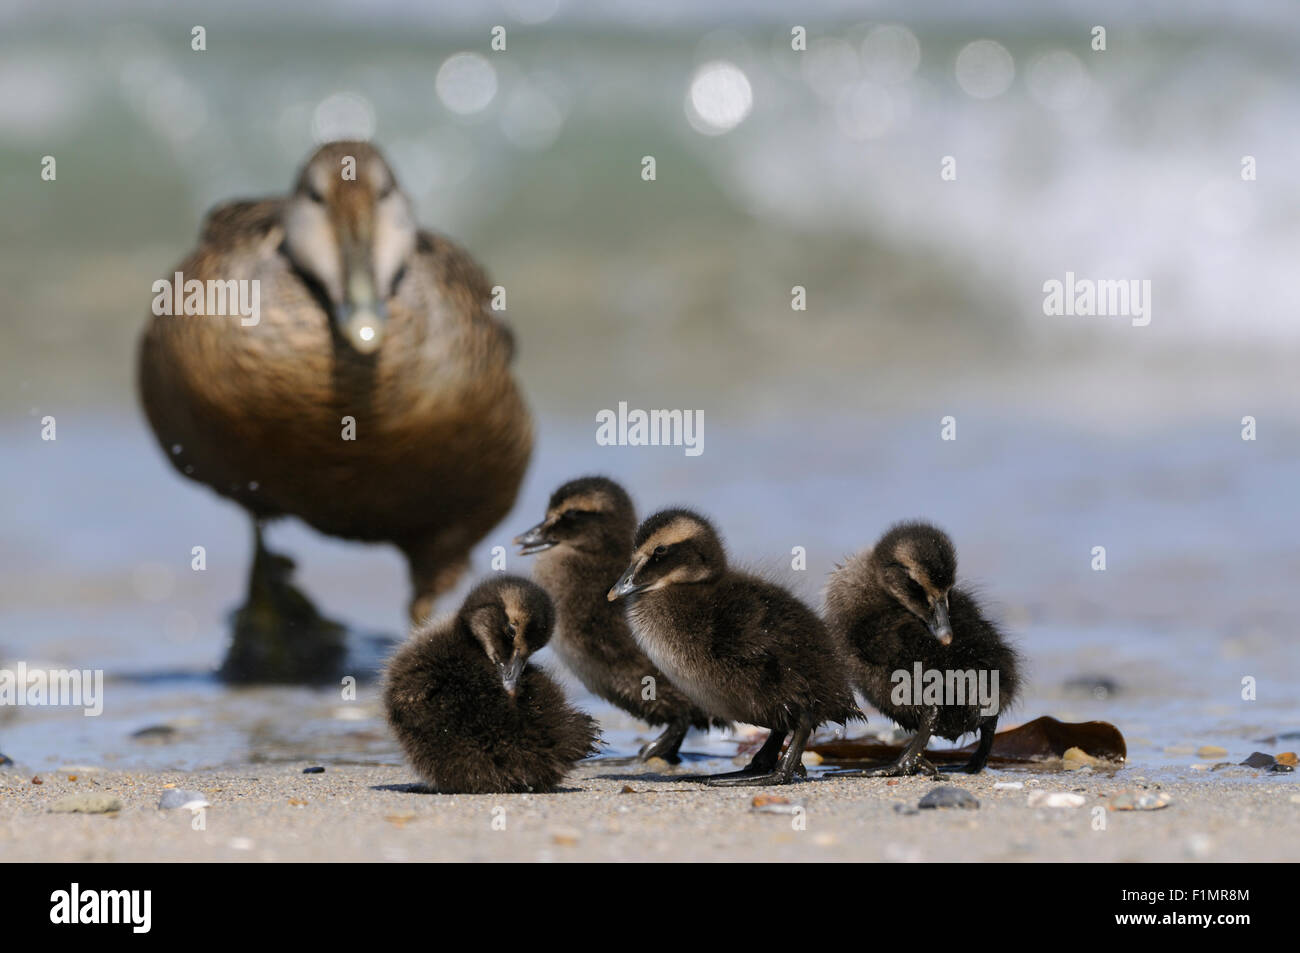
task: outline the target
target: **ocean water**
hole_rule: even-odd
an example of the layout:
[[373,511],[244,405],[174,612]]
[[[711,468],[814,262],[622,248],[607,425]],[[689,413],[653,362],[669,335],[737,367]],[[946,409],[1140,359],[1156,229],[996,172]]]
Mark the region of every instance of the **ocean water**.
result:
[[[685,502],[713,515],[737,558],[777,575],[815,604],[829,568],[900,518],[927,516],[954,535],[963,578],[977,585],[1030,660],[1030,688],[1012,720],[1043,715],[1117,723],[1142,770],[1186,770],[1185,745],[1223,744],[1238,761],[1271,735],[1297,730],[1294,580],[1300,575],[1295,489],[1300,479],[1300,299],[1293,281],[1300,185],[1287,170],[1300,111],[1296,21],[1282,2],[1235,11],[1156,3],[1137,16],[1122,2],[1045,14],[1032,4],[814,5],[801,14],[809,48],[795,53],[781,4],[586,5],[518,0],[495,8],[476,4],[226,5],[218,12],[144,3],[0,4],[1,319],[0,663],[105,669],[104,715],[46,709],[0,708],[0,752],[42,771],[64,763],[194,767],[272,760],[397,760],[368,680],[351,703],[331,689],[228,689],[211,678],[246,577],[250,534],[239,511],[175,475],[152,442],[134,401],[132,355],[152,284],[193,243],[202,213],[217,200],[282,191],[319,136],[370,132],[387,153],[426,225],[457,237],[507,286],[522,380],[539,418],[537,454],[514,514],[479,547],[475,563],[536,520],[552,487],[594,470],[624,480],[643,509]],[[326,613],[354,625],[359,674],[404,632],[405,570],[393,550],[343,545],[288,522],[272,529],[271,545],[298,558],[301,581]],[[619,404],[703,410],[705,448],[597,446],[595,414]],[[1044,315],[1043,284],[1066,275],[1151,281],[1151,319]],[[572,690],[604,720],[612,754],[631,753],[643,728]],[[1077,675],[1107,676],[1120,690],[1104,700],[1065,687]],[[692,736],[688,749],[726,757],[733,740]],[[130,737],[154,723],[176,729],[164,742]],[[208,570],[189,570],[191,546],[206,546]],[[1093,25],[1107,25],[1107,51],[1089,48]],[[58,440],[39,439],[44,416],[58,418]],[[195,23],[207,29],[207,51],[189,48]],[[507,50],[488,47],[496,24],[507,27]],[[807,570],[790,570],[792,547],[807,549]],[[1096,545],[1107,547],[1107,571],[1090,569]],[[1244,416],[1256,418],[1259,439],[1241,440]],[[58,161],[55,181],[39,177],[45,155]],[[806,289],[807,310],[791,310],[793,287]],[[952,416],[958,439],[941,440],[941,419]],[[656,158],[655,181],[640,178],[645,155]],[[955,158],[956,180],[940,178],[944,156]],[[1242,700],[1242,679],[1256,679],[1256,700]]]

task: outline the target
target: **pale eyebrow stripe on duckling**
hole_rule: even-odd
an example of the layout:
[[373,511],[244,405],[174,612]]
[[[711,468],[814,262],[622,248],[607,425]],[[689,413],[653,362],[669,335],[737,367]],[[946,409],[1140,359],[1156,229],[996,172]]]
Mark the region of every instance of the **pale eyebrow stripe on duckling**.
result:
[[643,544],[642,549],[652,549],[658,546],[669,546],[677,544],[698,535],[700,529],[699,525],[688,519],[680,517],[656,532]]
[[511,586],[503,588],[500,592],[500,598],[508,619],[512,622],[524,615],[524,593],[518,587]]
[[557,515],[574,510],[585,510],[599,512],[604,512],[608,510],[607,500],[604,496],[597,494],[585,494],[567,499],[553,511],[553,515]]
[[930,596],[937,597],[939,593],[938,589],[931,581],[928,575],[916,560],[914,551],[910,546],[905,544],[896,552],[896,559],[905,569],[911,579],[925,591]]

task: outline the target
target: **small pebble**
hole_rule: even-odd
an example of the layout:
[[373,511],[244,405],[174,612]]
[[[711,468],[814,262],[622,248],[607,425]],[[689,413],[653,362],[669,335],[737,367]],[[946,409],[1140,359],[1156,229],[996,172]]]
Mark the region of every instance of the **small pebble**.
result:
[[1264,752],[1256,751],[1239,764],[1249,767],[1263,769],[1271,769],[1278,761],[1271,755]]
[[1297,766],[1297,752],[1283,752],[1276,756],[1277,763],[1292,766]]
[[309,802],[305,800],[297,798],[290,798],[287,803],[291,806],[301,807],[306,806]]
[[673,766],[666,760],[659,757],[652,757],[644,762],[643,766],[646,770],[654,772],[668,772]]
[[824,759],[818,752],[806,751],[801,756],[801,761],[804,766],[817,766],[823,763]]
[[619,793],[622,794],[632,794],[637,793],[635,789],[629,785],[625,785],[621,789]]
[[893,805],[895,812],[902,815],[916,815],[920,813],[918,808],[908,804],[900,804],[902,803]]
[[1211,745],[1206,745],[1199,748],[1196,753],[1197,757],[1209,760],[1226,757],[1228,753],[1227,749],[1219,746]]
[[1083,806],[1087,801],[1084,797],[1077,794],[1065,792],[1050,792],[1042,790],[1035,790],[1029,794],[1027,802],[1029,807],[1068,808],[1075,808]]
[[791,815],[801,812],[804,808],[803,803],[793,802],[783,796],[759,795],[753,798],[751,802],[751,809],[756,812],[763,813]]
[[303,769],[303,774],[320,774],[325,772],[325,768],[321,766],[312,766]]
[[918,803],[918,808],[923,809],[955,808],[970,809],[976,809],[980,806],[978,800],[968,791],[961,788],[943,785],[932,788]]
[[158,805],[159,810],[180,809],[188,808],[193,811],[210,806],[204,794],[198,791],[173,788],[164,791]]
[[569,829],[565,829],[554,832],[552,836],[552,842],[559,846],[573,847],[578,845],[581,839],[580,833],[574,830]]
[[1019,790],[1024,788],[1024,782],[998,782],[994,784],[994,790]]
[[1064,752],[1063,757],[1064,767],[1068,770],[1075,770],[1100,764],[1100,760],[1088,754],[1082,749],[1078,747],[1071,747]]
[[144,727],[132,733],[131,737],[138,740],[164,740],[169,738],[176,733],[176,729],[169,725],[159,724]]
[[1173,801],[1168,794],[1161,792],[1127,790],[1118,793],[1111,798],[1107,808],[1112,811],[1142,811],[1159,810],[1170,805]]
[[35,785],[41,785],[45,782],[38,776],[32,777],[31,783]]
[[95,814],[116,812],[122,809],[122,803],[115,797],[103,794],[76,794],[61,798],[53,803],[48,810],[53,813],[82,813]]

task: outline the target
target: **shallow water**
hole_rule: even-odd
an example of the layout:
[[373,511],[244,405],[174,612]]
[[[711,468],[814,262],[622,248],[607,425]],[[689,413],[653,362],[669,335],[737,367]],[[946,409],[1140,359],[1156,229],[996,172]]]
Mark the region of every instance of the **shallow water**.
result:
[[[0,13],[0,181],[3,185],[0,467],[0,663],[104,669],[105,713],[0,707],[0,751],[35,770],[79,763],[191,768],[263,761],[396,761],[368,680],[351,703],[333,689],[226,689],[210,677],[224,650],[226,613],[241,600],[251,539],[242,513],[172,473],[143,425],[132,395],[133,346],[155,279],[182,255],[212,202],[284,190],[320,126],[359,102],[427,224],[461,239],[508,288],[522,380],[539,417],[538,450],[515,512],[480,545],[475,564],[537,519],[553,486],[588,470],[623,479],[643,509],[684,502],[713,515],[737,558],[770,572],[816,604],[828,569],[897,519],[925,515],[954,535],[962,570],[1020,642],[1031,680],[1014,718],[1108,719],[1124,731],[1135,770],[1187,771],[1200,744],[1221,744],[1237,762],[1271,735],[1298,729],[1295,487],[1300,483],[1299,325],[1293,267],[1300,179],[1280,173],[1300,118],[1296,20],[1285,3],[1197,16],[1182,4],[1101,4],[1113,44],[1105,55],[1087,50],[1088,21],[1017,4],[872,5],[871,21],[832,2],[808,5],[808,56],[792,60],[782,8],[658,4],[659,17],[565,3],[533,25],[523,0],[507,4],[512,52],[493,60],[495,95],[475,116],[456,116],[438,90],[438,70],[453,54],[482,49],[486,27],[473,4],[435,15],[401,0],[331,17],[267,16],[256,3],[233,3],[211,13],[209,52],[188,50],[189,15],[142,3],[7,5]],[[326,614],[355,626],[360,676],[405,628],[405,570],[394,550],[339,544],[289,522],[271,529],[271,545],[298,558],[301,582]],[[1065,273],[1152,278],[1153,321],[1043,317],[1041,284]],[[619,405],[703,409],[705,450],[597,447],[595,413]],[[727,136],[701,136],[683,111],[695,70],[720,58],[736,65],[753,85],[753,112]],[[997,38],[1014,58],[1015,77],[1004,96],[976,101],[953,78],[958,51],[978,38]],[[886,78],[868,37],[881,22],[904,27],[920,51],[914,72]],[[612,757],[632,753],[644,729],[573,689],[603,721]],[[1063,687],[1076,675],[1105,675],[1121,687],[1104,701]],[[720,736],[690,738],[689,750],[730,758],[735,742]],[[32,171],[48,150],[60,160],[58,182],[41,184]],[[1237,172],[1243,152],[1258,155],[1261,177],[1247,186]],[[960,157],[958,181],[941,184],[936,166],[947,153]],[[165,740],[133,740],[133,731],[162,723],[176,730]],[[641,182],[639,159],[655,154],[661,177]],[[43,415],[58,417],[58,441],[38,439]],[[789,310],[793,285],[808,287],[808,311]],[[958,440],[938,439],[943,416],[958,418]],[[1245,414],[1259,420],[1258,441],[1239,439]],[[190,571],[192,546],[207,548],[207,571]],[[1107,547],[1107,571],[1089,569],[1095,545]],[[789,569],[794,546],[807,549],[807,571]],[[1241,700],[1244,677],[1257,678],[1257,701]]]

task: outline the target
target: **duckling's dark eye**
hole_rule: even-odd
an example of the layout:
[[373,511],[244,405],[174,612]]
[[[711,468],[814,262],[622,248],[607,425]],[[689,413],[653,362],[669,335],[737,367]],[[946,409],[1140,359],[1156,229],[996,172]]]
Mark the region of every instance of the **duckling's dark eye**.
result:
[[654,548],[653,554],[658,557],[661,557],[666,554],[667,550],[666,546],[661,545]]
[[907,587],[909,594],[915,599],[919,601],[926,601],[926,593],[920,585],[913,581],[909,581]]
[[307,191],[307,196],[309,200],[317,204],[324,204],[324,198],[322,194],[312,186],[308,186]]

